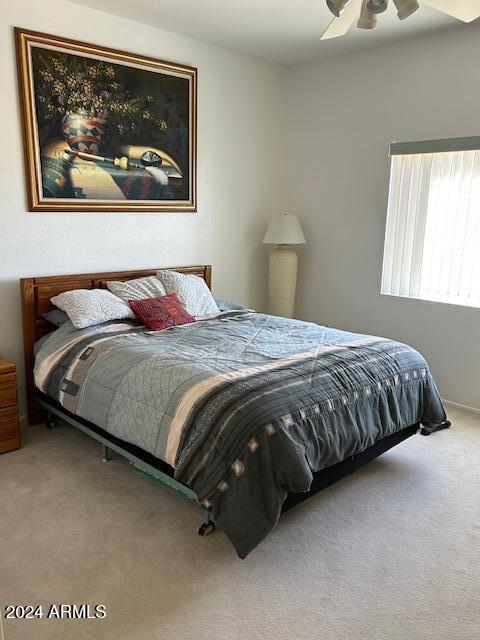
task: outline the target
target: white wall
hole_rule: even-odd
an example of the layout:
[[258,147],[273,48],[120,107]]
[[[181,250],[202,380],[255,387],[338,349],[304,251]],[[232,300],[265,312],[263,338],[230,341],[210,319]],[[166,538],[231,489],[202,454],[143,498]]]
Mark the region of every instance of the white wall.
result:
[[357,331],[381,335],[407,342],[419,349],[429,361],[444,398],[480,408],[480,310],[383,296],[379,294],[388,188],[388,144],[394,140],[403,141],[474,135],[480,134],[480,27],[472,26],[457,31],[294,68],[289,75],[289,111],[286,128],[289,132],[290,210],[300,215],[309,242],[302,251],[297,306],[297,316]]
[[[23,392],[23,358],[18,278],[23,276],[212,263],[214,294],[261,308],[265,301],[266,262],[261,240],[269,219],[280,207],[279,184],[281,155],[279,137],[284,70],[258,60],[61,0],[0,0],[0,127],[2,146],[0,157],[0,353],[18,362]],[[127,214],[123,213],[26,213],[20,122],[14,51],[13,26],[19,26],[193,65],[199,69],[198,124],[198,213]]]

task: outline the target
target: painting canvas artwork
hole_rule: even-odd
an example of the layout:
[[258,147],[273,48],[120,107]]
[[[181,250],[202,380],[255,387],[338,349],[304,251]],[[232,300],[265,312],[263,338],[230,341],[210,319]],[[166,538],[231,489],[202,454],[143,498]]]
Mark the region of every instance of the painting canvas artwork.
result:
[[196,211],[196,90],[197,72],[195,68],[16,28],[16,36],[20,92],[22,104],[26,172],[30,211]]

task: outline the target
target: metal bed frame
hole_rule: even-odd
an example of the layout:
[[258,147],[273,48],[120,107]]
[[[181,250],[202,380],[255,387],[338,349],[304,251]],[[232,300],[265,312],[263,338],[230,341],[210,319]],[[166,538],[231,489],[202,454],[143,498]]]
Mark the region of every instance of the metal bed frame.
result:
[[[151,480],[158,482],[172,489],[184,497],[196,503],[203,513],[204,521],[198,528],[197,533],[202,536],[208,535],[216,529],[216,525],[209,512],[202,506],[196,493],[190,488],[174,479],[174,470],[167,463],[138,447],[119,439],[93,424],[69,412],[43,393],[38,392],[35,401],[40,409],[46,411],[46,426],[51,429],[58,423],[58,417],[100,443],[102,448],[102,459],[106,464],[110,459],[110,453],[113,452],[127,459],[133,466],[135,470]],[[332,466],[314,473],[310,491],[301,493],[288,493],[282,508],[282,514],[367,464],[374,459],[408,438],[419,432],[423,435],[430,435],[431,431],[420,429],[420,424],[414,424],[383,438],[364,451],[354,455]],[[439,428],[447,428],[451,424],[447,422]]]
[[198,529],[198,534],[204,536],[210,534],[215,530],[215,524],[211,519],[209,512],[202,506],[196,493],[173,477],[173,469],[171,470],[172,476],[168,472],[171,468],[164,462],[148,454],[139,448],[122,441],[112,436],[103,430],[62,408],[46,396],[39,394],[36,399],[36,404],[47,412],[46,424],[49,429],[55,428],[59,418],[100,443],[102,448],[102,459],[105,464],[110,461],[110,453],[113,452],[125,458],[133,465],[135,470],[141,473],[150,479],[163,484],[196,503],[202,511],[205,519]]

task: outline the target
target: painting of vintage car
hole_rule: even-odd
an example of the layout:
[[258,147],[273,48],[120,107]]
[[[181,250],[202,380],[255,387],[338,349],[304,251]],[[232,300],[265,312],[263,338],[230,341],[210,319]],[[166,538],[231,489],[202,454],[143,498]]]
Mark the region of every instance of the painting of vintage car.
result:
[[25,157],[30,210],[62,211],[196,211],[196,69],[176,64],[38,33],[16,29],[20,87],[24,116]]

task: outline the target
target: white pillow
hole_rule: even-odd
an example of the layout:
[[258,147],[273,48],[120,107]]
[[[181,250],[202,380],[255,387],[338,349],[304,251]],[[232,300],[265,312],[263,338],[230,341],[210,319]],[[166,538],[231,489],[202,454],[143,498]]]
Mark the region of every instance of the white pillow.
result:
[[157,271],[157,276],[161,281],[165,288],[167,293],[176,293],[178,297],[187,310],[187,312],[196,317],[213,315],[219,313],[218,307],[207,285],[203,279],[193,274],[184,274],[172,271],[165,270]]
[[104,289],[78,289],[65,292],[51,298],[50,301],[57,307],[66,313],[74,326],[79,329],[105,322],[109,320],[129,318],[134,318],[135,316],[129,305],[112,293]]
[[128,303],[128,300],[139,300],[157,297],[166,295],[166,291],[164,286],[157,276],[149,276],[132,280],[122,282],[110,281],[106,283],[109,290],[123,301]]

